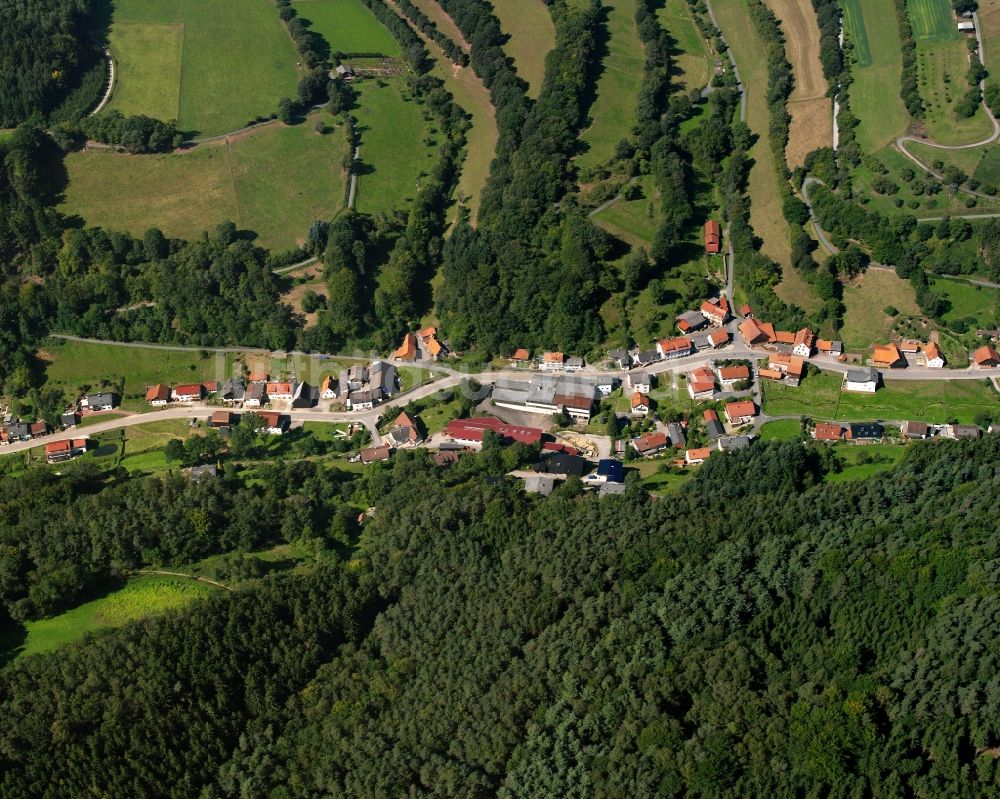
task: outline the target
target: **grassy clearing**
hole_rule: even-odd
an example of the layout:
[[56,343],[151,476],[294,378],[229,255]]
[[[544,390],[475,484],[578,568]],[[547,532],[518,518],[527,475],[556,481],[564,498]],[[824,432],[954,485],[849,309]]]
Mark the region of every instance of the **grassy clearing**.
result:
[[848,393],[841,391],[842,378],[839,374],[823,373],[809,376],[798,388],[768,382],[764,387],[764,412],[773,415],[800,415],[812,418],[845,421],[884,420],[909,420],[942,423],[955,419],[962,423],[971,423],[979,412],[986,410],[995,412],[1000,409],[1000,397],[986,381],[890,381],[873,395]]
[[471,51],[471,47],[454,21],[444,10],[436,0],[413,0],[413,4],[433,22],[438,30],[461,47],[467,53]]
[[877,474],[893,469],[903,458],[907,450],[906,445],[888,444],[857,446],[845,444],[836,444],[833,448],[844,463],[841,471],[827,475],[826,481],[836,483],[870,478]]
[[914,38],[918,43],[927,42],[936,42],[959,39],[962,34],[958,33],[950,3],[946,0],[907,0],[907,11],[913,32]]
[[[792,267],[784,267],[782,274],[782,280],[773,288],[779,298],[787,304],[797,306],[808,312],[813,312],[821,307],[822,301],[812,286],[808,283],[799,270]],[[816,251],[821,255],[823,250]]]
[[[67,341],[49,338],[38,353],[45,366],[45,386],[61,388],[68,399],[76,397],[83,386],[97,387],[102,379],[114,381],[124,378],[124,395],[144,393],[146,386],[161,382],[196,382],[215,379],[224,379],[225,375],[221,374],[225,361],[207,353],[203,359],[198,352],[180,352]],[[142,408],[146,407],[144,402],[139,402]]]
[[912,287],[890,270],[880,269],[870,269],[853,285],[845,286],[843,300],[846,309],[841,337],[848,352],[860,352],[868,350],[874,342],[886,342],[894,320],[884,312],[885,307],[892,306],[904,314],[919,315],[920,311],[916,303]]
[[1000,80],[1000,0],[979,0],[978,16],[980,23],[980,35],[983,41],[983,51],[984,65],[987,71],[987,84]]
[[154,225],[170,237],[192,239],[226,219],[258,234],[260,244],[271,249],[290,249],[302,241],[314,219],[333,217],[344,204],[346,175],[343,164],[348,151],[346,136],[339,128],[322,135],[316,132],[311,119],[295,127],[276,123],[243,135],[174,153],[136,156],[105,151],[69,153],[65,161],[69,179],[61,209],[65,213],[79,215],[90,224],[140,235]]
[[168,420],[125,428],[123,432],[125,436],[124,453],[121,464],[129,473],[140,472],[150,473],[178,467],[176,463],[168,464],[162,449],[172,439],[185,440],[197,431],[203,433],[203,429],[193,428],[184,420]]
[[397,80],[381,81],[366,80],[355,84],[359,94],[358,107],[355,111],[361,142],[361,174],[358,181],[356,209],[365,213],[384,212],[407,205],[415,197],[420,184],[421,173],[433,166],[436,149],[426,141],[436,141],[422,115],[422,109],[415,101],[401,94],[402,82]]
[[760,430],[760,437],[762,441],[775,440],[799,440],[802,436],[802,424],[797,420],[778,420],[780,421],[769,422],[763,425]]
[[639,198],[632,200],[620,200],[592,217],[593,222],[632,244],[650,246],[653,240],[658,226],[658,201],[656,189],[652,176],[646,175],[640,178],[639,185],[641,192]]
[[504,51],[514,62],[518,75],[528,83],[528,96],[537,99],[544,81],[545,58],[555,45],[555,29],[546,5],[540,0],[493,0],[494,15],[499,19],[501,29],[510,37],[503,47]]
[[853,70],[854,80],[850,90],[852,110],[860,122],[857,132],[858,142],[864,151],[873,152],[887,145],[906,129],[910,118],[900,97],[902,61],[901,48],[892,0],[843,0],[845,37],[854,44],[855,62]]
[[116,82],[110,107],[127,115],[145,114],[164,120],[177,120],[180,113],[181,70],[184,29],[183,25],[167,23],[116,23],[109,34],[109,46],[116,62]]
[[751,22],[745,0],[723,0],[713,4],[719,23],[731,46],[747,93],[747,123],[758,138],[749,154],[755,162],[749,177],[749,191],[752,201],[750,220],[754,231],[762,241],[762,251],[787,270],[792,268],[790,261],[790,231],[782,213],[780,197],[780,183],[769,141],[770,116],[766,101],[767,79],[766,61],[762,56],[764,46]]
[[177,119],[180,128],[204,136],[235,130],[257,116],[272,114],[281,96],[294,96],[297,81],[295,48],[270,0],[116,0],[114,4],[111,39],[114,54],[119,57],[121,96],[116,92],[109,107],[128,113],[143,113]]
[[395,57],[401,55],[400,46],[369,9],[358,0],[294,0],[293,7],[311,30],[322,35],[329,45],[332,53],[375,53]]
[[205,583],[187,579],[155,576],[142,576],[129,581],[124,587],[51,618],[28,622],[23,626],[24,638],[18,643],[7,641],[8,646],[15,646],[17,657],[50,651],[104,628],[121,626],[154,615],[185,606],[195,600],[209,595],[219,590]]
[[944,317],[944,322],[948,324],[960,320],[966,323],[969,328],[986,327],[994,327],[1000,320],[1000,290],[979,286],[959,280],[943,279],[933,279],[933,290],[946,299],[951,306]]
[[657,12],[661,25],[666,29],[676,46],[673,54],[674,83],[686,90],[702,87],[708,84],[714,71],[714,59],[701,35],[690,16],[686,2],[666,2]]
[[789,139],[786,149],[786,160],[790,168],[803,165],[806,154],[817,148],[832,146],[832,101],[826,97],[827,85],[819,58],[820,48],[820,33],[814,9],[810,3],[799,0],[768,0],[768,5],[780,21],[785,37],[786,56],[793,69],[794,87],[787,106],[791,117]]
[[948,144],[959,144],[980,141],[988,137],[992,131],[992,125],[981,105],[972,117],[962,118],[955,111],[955,106],[967,91],[968,52],[965,40],[942,40],[926,44],[919,44],[917,48],[917,70],[920,94],[925,103],[925,123],[928,136],[939,143]]
[[590,124],[581,134],[584,150],[577,160],[582,168],[593,168],[610,159],[618,142],[629,135],[634,124],[637,104],[638,77],[642,74],[644,51],[634,20],[635,0],[607,0],[604,4],[607,10],[607,53],[603,59],[596,89],[596,98],[589,111]]

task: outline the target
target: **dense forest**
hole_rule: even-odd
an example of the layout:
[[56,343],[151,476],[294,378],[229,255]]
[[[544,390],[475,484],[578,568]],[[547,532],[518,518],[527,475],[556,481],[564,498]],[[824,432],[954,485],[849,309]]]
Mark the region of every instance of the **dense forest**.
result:
[[[338,497],[380,498],[351,561],[266,577],[182,611],[86,639],[55,654],[20,658],[0,671],[0,791],[5,797],[106,795],[191,797],[444,796],[486,797],[755,796],[985,796],[997,794],[999,730],[995,691],[1000,594],[993,557],[999,543],[1000,437],[914,445],[895,471],[854,483],[825,483],[831,453],[797,443],[771,443],[710,460],[681,492],[656,501],[632,484],[623,497],[600,500],[570,481],[545,501],[479,477],[508,469],[507,451],[494,447],[442,473],[421,453],[408,453],[352,478],[290,464],[272,475],[291,505],[337,506]],[[125,518],[149,485],[136,490],[94,483],[78,498]],[[213,487],[172,488],[194,518],[223,499]],[[149,540],[177,529],[174,512],[156,521],[156,499],[143,518]],[[4,507],[33,506],[26,489]],[[315,534],[328,537],[329,521],[317,518]],[[225,546],[255,546],[228,536]]]
[[81,90],[79,101],[92,106],[98,99],[106,74],[97,27],[96,3],[91,0],[1,0],[0,9],[0,128],[15,126],[27,120],[43,121],[49,119],[74,91]]

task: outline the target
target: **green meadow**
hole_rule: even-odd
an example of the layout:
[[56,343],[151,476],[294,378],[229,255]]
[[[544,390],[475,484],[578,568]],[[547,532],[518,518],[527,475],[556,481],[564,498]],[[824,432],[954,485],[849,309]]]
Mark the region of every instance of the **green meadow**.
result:
[[[301,243],[314,219],[330,219],[344,206],[346,190],[345,158],[349,149],[343,129],[330,129],[324,134],[315,132],[312,118],[294,127],[275,123],[246,134],[172,153],[138,156],[99,150],[71,153],[64,159],[69,179],[60,211],[78,215],[91,224],[140,236],[151,226],[159,227],[168,237],[192,239],[227,219],[257,234],[260,245],[273,249],[290,249]],[[330,125],[333,119],[324,114],[318,116]]]
[[332,53],[375,53],[396,58],[401,55],[400,46],[369,9],[358,0],[294,0],[292,7],[310,30],[319,34],[326,40]]
[[296,50],[271,0],[114,0],[110,42],[112,53],[118,63],[116,86],[109,108],[128,114],[142,113],[165,119],[176,119],[181,129],[204,137],[238,129],[254,118],[273,113],[281,96],[294,96],[298,78]]
[[542,0],[493,0],[494,15],[498,18],[502,31],[510,37],[503,47],[504,51],[514,62],[518,75],[528,83],[528,96],[538,98],[544,79],[545,59],[555,42],[555,29],[549,12]]

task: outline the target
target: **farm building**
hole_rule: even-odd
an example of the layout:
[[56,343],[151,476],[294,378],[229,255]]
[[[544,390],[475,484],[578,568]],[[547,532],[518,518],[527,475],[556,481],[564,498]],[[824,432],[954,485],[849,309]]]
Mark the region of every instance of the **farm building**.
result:
[[719,224],[716,220],[709,220],[705,223],[704,232],[705,249],[708,254],[717,254],[721,252],[721,230]]

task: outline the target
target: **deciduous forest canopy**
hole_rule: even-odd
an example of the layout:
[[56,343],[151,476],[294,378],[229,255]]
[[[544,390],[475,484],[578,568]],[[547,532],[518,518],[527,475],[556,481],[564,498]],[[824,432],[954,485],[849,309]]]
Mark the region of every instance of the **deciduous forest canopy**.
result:
[[[600,500],[568,485],[544,501],[475,476],[502,471],[501,450],[490,448],[461,471],[440,474],[422,454],[407,455],[345,483],[332,472],[291,465],[267,476],[279,486],[271,501],[314,510],[312,535],[334,538],[337,497],[383,497],[352,564],[269,578],[247,589],[7,666],[0,678],[0,789],[5,797],[104,795],[202,797],[428,796],[513,797],[880,795],[976,797],[994,790],[1000,737],[995,692],[1000,595],[991,554],[999,544],[1000,441],[991,436],[981,441],[917,445],[896,471],[864,482],[823,483],[826,457],[800,443],[764,444],[730,457],[713,458],[683,491],[655,502],[635,487],[619,498]],[[129,491],[92,482],[80,501],[100,508],[108,524],[156,484]],[[184,492],[188,517],[210,521],[224,510],[216,491],[200,488]],[[198,535],[169,514],[149,513],[148,536]],[[27,491],[5,505],[4,528],[34,504]],[[130,529],[107,526],[108,545],[131,539]],[[290,524],[281,534],[294,540],[302,529]]]

